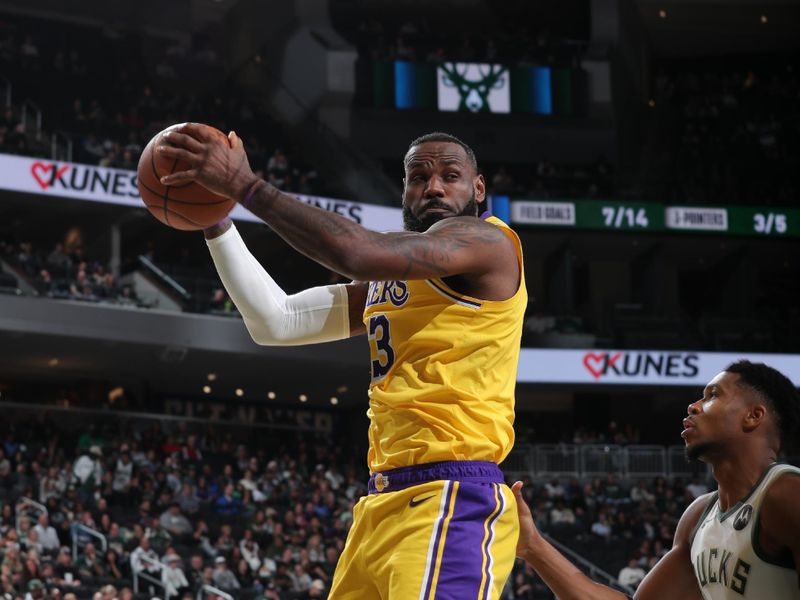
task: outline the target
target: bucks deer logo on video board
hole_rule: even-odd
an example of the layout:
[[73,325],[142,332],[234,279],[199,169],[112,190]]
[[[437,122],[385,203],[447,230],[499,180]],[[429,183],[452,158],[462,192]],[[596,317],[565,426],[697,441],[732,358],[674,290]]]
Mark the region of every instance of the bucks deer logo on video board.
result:
[[437,75],[438,87],[438,109],[444,111],[460,111],[506,113],[510,112],[510,78],[508,69],[502,65],[475,63],[443,63],[438,69]]

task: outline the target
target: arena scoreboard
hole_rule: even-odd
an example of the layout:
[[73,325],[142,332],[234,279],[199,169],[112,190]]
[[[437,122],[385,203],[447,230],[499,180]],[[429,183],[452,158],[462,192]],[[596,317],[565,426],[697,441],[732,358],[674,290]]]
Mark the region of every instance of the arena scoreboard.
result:
[[[509,218],[513,224],[553,228],[566,228],[590,230],[620,230],[650,232],[685,232],[725,234],[741,236],[786,237],[800,237],[800,209],[768,206],[761,207],[733,206],[728,207],[666,206],[660,203],[593,200],[564,201],[556,200],[510,200]],[[503,204],[503,197],[493,197],[494,206]]]

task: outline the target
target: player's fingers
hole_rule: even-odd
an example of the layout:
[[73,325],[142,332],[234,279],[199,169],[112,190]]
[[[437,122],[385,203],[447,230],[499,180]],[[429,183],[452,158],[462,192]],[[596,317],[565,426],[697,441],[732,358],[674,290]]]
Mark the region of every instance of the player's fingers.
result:
[[203,143],[191,136],[175,131],[169,131],[164,134],[161,140],[163,144],[185,149],[199,154],[203,152],[204,148]]
[[163,144],[157,147],[157,152],[161,155],[169,158],[173,158],[189,162],[196,160],[198,156],[191,152],[185,149]]
[[197,123],[188,122],[181,127],[179,131],[182,133],[187,134],[200,141],[211,141],[212,135],[209,128],[201,124]]
[[517,481],[512,485],[511,489],[514,494],[518,499],[522,499],[521,492],[521,490],[523,486],[523,482],[521,481]]
[[231,144],[231,149],[238,149],[243,147],[243,142],[241,138],[237,135],[235,131],[231,131],[228,136]]
[[191,169],[174,173],[161,177],[160,182],[164,185],[170,186],[173,185],[179,185],[190,182],[195,180],[198,174],[197,169]]

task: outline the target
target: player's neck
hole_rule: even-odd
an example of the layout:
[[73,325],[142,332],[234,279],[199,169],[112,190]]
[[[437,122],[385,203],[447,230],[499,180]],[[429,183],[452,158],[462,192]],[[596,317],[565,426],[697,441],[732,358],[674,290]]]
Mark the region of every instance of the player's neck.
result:
[[775,452],[769,448],[741,448],[737,451],[727,452],[722,456],[711,461],[714,477],[719,485],[719,496],[720,508],[725,511],[742,499],[750,492],[770,465],[776,461]]

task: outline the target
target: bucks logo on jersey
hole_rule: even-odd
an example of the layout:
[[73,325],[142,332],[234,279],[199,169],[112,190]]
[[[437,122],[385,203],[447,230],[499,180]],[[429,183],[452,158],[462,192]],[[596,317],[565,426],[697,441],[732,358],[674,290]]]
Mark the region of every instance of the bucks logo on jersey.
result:
[[510,76],[507,68],[501,65],[493,64],[461,63],[443,63],[438,69],[437,77],[438,85],[439,109],[445,111],[493,112],[509,113],[510,109]]

